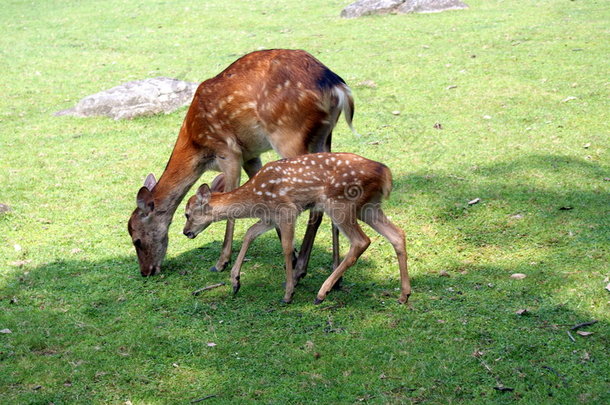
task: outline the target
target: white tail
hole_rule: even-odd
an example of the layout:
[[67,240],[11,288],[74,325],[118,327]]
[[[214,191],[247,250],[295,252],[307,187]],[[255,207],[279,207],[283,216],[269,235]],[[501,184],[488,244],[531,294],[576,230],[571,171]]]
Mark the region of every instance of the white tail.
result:
[[295,285],[303,275],[300,270],[293,274],[291,257],[295,223],[298,215],[307,209],[326,212],[337,226],[349,239],[350,249],[346,256],[320,288],[315,303],[321,303],[333,286],[348,268],[353,265],[370,244],[370,240],[360,227],[357,220],[362,220],[387,239],[393,246],[397,255],[401,281],[401,293],[399,302],[406,303],[411,292],[407,266],[407,256],[404,232],[389,221],[381,209],[381,200],[388,196],[392,186],[391,171],[383,164],[350,153],[316,153],[269,163],[245,184],[237,189],[224,193],[216,192],[204,184],[188,202],[186,209],[187,221],[183,233],[192,238],[212,223],[219,220],[252,217],[261,219],[247,231],[240,251],[231,272],[234,294],[240,289],[240,270],[250,243],[258,236],[274,227],[279,227],[285,257],[286,281],[285,302],[291,301]]

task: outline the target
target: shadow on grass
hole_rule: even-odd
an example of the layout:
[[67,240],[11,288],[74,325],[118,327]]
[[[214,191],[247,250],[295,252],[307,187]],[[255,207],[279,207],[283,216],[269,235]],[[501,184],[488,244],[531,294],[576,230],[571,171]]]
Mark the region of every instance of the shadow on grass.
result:
[[[218,240],[166,260],[163,277],[140,278],[134,255],[98,261],[64,260],[15,271],[0,292],[0,327],[13,331],[0,339],[0,394],[18,403],[107,402],[141,401],[152,403],[185,402],[215,394],[206,403],[249,401],[304,403],[318,397],[322,403],[364,401],[384,403],[417,402],[443,403],[447,398],[463,403],[511,402],[522,398],[536,404],[551,400],[597,402],[607,394],[609,323],[603,319],[585,330],[596,332],[590,336],[568,335],[570,326],[593,319],[589,309],[581,306],[565,291],[587,278],[586,270],[572,272],[569,265],[583,262],[596,263],[607,253],[600,242],[607,238],[607,194],[582,188],[537,187],[526,182],[532,171],[559,178],[596,179],[607,174],[601,165],[555,156],[539,156],[477,168],[472,182],[452,175],[428,173],[396,178],[398,203],[390,201],[390,210],[423,197],[428,203],[417,203],[447,232],[457,236],[466,251],[478,253],[480,260],[466,260],[456,252],[447,269],[453,277],[439,277],[436,272],[418,271],[413,278],[412,309],[397,304],[398,270],[393,252],[374,259],[364,257],[346,273],[343,291],[332,292],[324,304],[313,306],[314,295],[329,273],[330,254],[316,245],[308,275],[297,288],[293,305],[281,305],[283,274],[281,247],[274,235],[261,236],[250,249],[239,296],[231,297],[228,272],[212,273],[207,271],[221,248]],[[535,264],[527,254],[496,260],[484,257],[490,246],[508,251],[535,247]],[[191,291],[223,280],[227,285],[194,297]],[[526,280],[511,280],[508,275],[517,271],[528,273]],[[590,293],[597,301],[607,299],[601,289]],[[394,274],[374,268],[384,263],[396,270]],[[482,198],[478,205],[466,204],[474,197]],[[424,248],[414,250],[426,260]]]

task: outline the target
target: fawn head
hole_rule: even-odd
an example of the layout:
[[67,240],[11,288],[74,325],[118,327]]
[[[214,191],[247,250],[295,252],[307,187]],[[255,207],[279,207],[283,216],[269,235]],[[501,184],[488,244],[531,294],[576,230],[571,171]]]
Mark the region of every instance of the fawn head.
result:
[[224,178],[224,174],[220,173],[213,181],[211,187],[206,184],[202,184],[198,189],[195,195],[189,198],[185,211],[186,221],[183,232],[188,238],[193,239],[215,221],[212,215],[212,207],[209,205],[212,192],[223,192],[225,187]]
[[138,192],[136,200],[137,207],[132,214],[128,223],[128,230],[137,253],[141,275],[145,277],[157,274],[161,271],[161,263],[166,253],[168,242],[167,229],[169,224],[155,210],[155,202],[152,194],[152,190],[156,184],[156,180],[152,174],[148,174],[143,186]]

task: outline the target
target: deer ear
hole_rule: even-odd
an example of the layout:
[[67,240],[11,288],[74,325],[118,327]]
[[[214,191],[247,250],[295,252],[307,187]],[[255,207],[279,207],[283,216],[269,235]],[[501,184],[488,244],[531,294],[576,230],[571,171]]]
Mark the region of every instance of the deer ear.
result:
[[154,188],[157,182],[153,174],[151,173],[149,173],[146,178],[144,182],[144,187],[146,187],[150,192]]
[[137,206],[145,215],[149,215],[153,211],[155,206],[153,197],[151,191],[146,187],[141,187],[137,195]]
[[221,192],[221,193],[225,191],[225,177],[224,173],[220,173],[212,182],[210,188],[212,192]]
[[211,191],[208,185],[206,184],[202,184],[198,189],[196,194],[198,202],[203,205],[208,203],[210,199],[211,195]]

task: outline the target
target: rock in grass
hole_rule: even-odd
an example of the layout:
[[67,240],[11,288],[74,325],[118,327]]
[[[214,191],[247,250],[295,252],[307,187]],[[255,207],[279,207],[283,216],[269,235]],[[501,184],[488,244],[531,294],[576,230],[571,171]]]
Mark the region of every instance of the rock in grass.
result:
[[349,5],[341,11],[341,17],[348,18],[354,18],[368,15],[381,14],[388,14],[392,13],[396,14],[415,13],[434,13],[449,10],[467,9],[468,5],[459,0],[359,0]]
[[152,115],[163,113],[168,114],[183,106],[189,105],[197,88],[198,84],[165,77],[158,77],[143,80],[128,82],[112,88],[86,97],[81,100],[72,108],[56,112],[55,116],[62,116],[66,115],[79,117],[106,116],[119,120]]

